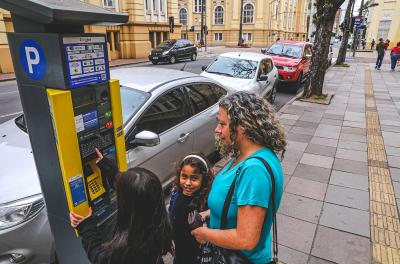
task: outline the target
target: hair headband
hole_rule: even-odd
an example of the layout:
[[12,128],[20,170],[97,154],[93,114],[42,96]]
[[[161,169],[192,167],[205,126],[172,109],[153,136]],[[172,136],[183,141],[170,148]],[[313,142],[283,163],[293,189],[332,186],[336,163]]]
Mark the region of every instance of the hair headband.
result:
[[207,173],[209,169],[207,164],[206,160],[201,157],[201,156],[193,154],[189,155],[188,155],[182,160],[184,161],[189,158],[195,158],[201,161],[204,165],[206,169],[206,171]]

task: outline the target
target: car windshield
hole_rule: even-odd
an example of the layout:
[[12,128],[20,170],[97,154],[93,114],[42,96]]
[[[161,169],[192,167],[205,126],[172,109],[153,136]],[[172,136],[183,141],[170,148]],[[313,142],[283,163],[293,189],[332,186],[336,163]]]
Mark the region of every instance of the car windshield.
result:
[[122,110],[123,120],[125,124],[140,108],[146,101],[150,96],[148,93],[137,90],[121,86],[121,98]]
[[168,40],[161,42],[158,46],[157,44],[157,48],[169,48],[173,46],[176,42],[176,40]]
[[266,52],[269,54],[275,55],[286,56],[296,58],[300,58],[300,57],[302,54],[302,47],[293,45],[281,44],[273,44],[269,50]]
[[230,77],[245,79],[253,79],[256,73],[258,62],[250,60],[234,58],[225,57],[220,55],[206,70],[206,72],[211,73],[222,75]]

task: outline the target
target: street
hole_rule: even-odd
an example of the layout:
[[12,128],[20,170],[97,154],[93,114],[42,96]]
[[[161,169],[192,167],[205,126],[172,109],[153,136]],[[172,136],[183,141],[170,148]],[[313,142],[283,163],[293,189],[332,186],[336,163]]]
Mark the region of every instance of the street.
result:
[[[0,124],[16,117],[22,113],[22,108],[20,100],[16,81],[8,81],[4,82],[0,82]],[[156,65],[151,64],[151,62],[135,64],[133,65],[121,66],[125,68],[130,67],[155,67],[175,69],[179,70],[183,68],[186,71],[199,74],[202,72],[201,67],[210,63],[216,58],[217,54],[208,54],[204,56],[199,56],[196,61],[191,61],[189,60],[178,62],[174,64],[164,63]],[[277,95],[276,100],[274,104],[277,111],[295,96],[291,93],[278,92]],[[120,67],[110,69],[112,70]]]

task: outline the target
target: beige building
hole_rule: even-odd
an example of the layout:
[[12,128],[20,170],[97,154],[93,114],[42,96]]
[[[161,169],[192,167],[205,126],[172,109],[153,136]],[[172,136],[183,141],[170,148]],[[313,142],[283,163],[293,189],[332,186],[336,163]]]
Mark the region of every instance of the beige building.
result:
[[[308,0],[303,0],[204,0],[205,4],[205,17],[204,24],[207,26],[208,34],[205,40],[207,45],[216,46],[222,45],[231,46],[237,46],[239,38],[240,16],[241,3],[243,3],[243,32],[242,36],[246,44],[253,46],[263,47],[276,40],[278,37],[282,39],[305,40],[307,32],[307,16]],[[179,20],[182,25],[182,38],[187,38],[198,44],[201,38],[201,9],[202,0],[179,0]]]
[[[133,58],[146,58],[150,50],[165,39],[175,38],[179,38],[181,34],[180,29],[181,27],[178,22],[178,5],[177,0],[82,0],[85,2],[101,6],[107,9],[124,13],[129,15],[129,21],[126,25],[116,26],[85,26],[85,32],[90,33],[102,33],[107,35],[109,55],[109,60]],[[5,73],[13,71],[12,63],[7,40],[6,32],[13,32],[10,12],[0,9],[0,73]],[[169,24],[169,17],[174,17],[175,26],[174,27],[174,33],[170,33]]]
[[[85,32],[102,33],[107,35],[109,55],[110,60],[134,58],[146,58],[150,50],[163,40],[183,37],[191,40],[196,43],[200,42],[201,8],[202,0],[81,0],[86,2],[129,15],[129,21],[126,25],[116,26],[85,26]],[[243,2],[243,32],[242,36],[248,46],[264,47],[278,38],[284,39],[305,40],[307,33],[307,16],[309,0],[205,0],[205,16],[204,23],[208,29],[208,34],[205,39],[207,45],[216,46],[236,46],[239,39],[240,6]],[[6,34],[13,31],[10,13],[0,9],[0,73],[12,72],[13,70]],[[174,32],[170,34],[169,21],[172,17],[174,21]]]
[[400,0],[375,0],[374,3],[378,3],[379,5],[370,8],[368,17],[366,39],[369,44],[374,38],[376,42],[380,38],[387,39],[391,40],[389,48],[392,48],[396,43],[400,41]]

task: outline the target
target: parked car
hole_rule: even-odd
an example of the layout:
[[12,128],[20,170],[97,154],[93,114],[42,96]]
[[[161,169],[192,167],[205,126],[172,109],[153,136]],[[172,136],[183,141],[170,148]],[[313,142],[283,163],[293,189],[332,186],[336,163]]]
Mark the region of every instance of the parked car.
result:
[[273,103],[276,97],[277,83],[277,78],[278,72],[270,56],[251,52],[230,52],[219,55],[216,60],[207,66],[203,66],[203,71],[201,75],[214,79],[232,91],[249,91],[268,98],[271,103]]
[[262,53],[266,54],[271,56],[278,70],[279,76],[279,83],[286,83],[294,85],[294,92],[297,92],[301,85],[304,80],[310,76],[311,70],[311,65],[312,47],[311,43],[298,41],[293,41],[285,40],[276,42],[268,49],[261,49]]
[[160,62],[168,62],[172,64],[178,61],[178,60],[189,59],[193,61],[197,60],[197,49],[194,44],[190,41],[185,39],[181,39],[177,40],[173,39],[171,40],[167,40],[161,43],[154,49],[150,52],[148,57],[150,61],[154,64],[158,64]]
[[[218,107],[217,101],[227,93],[226,89],[213,80],[196,74],[174,70],[155,68],[137,68],[120,69],[111,71],[111,77],[120,80],[121,86],[121,95],[128,163],[129,167],[141,166],[147,168],[159,176],[164,186],[169,184],[175,171],[175,162],[179,159],[193,151],[198,151],[210,155],[215,151],[214,132]],[[23,115],[0,125],[0,158],[1,162],[0,193],[0,263],[50,263],[55,260],[54,245],[48,221],[47,214],[39,182]]]

